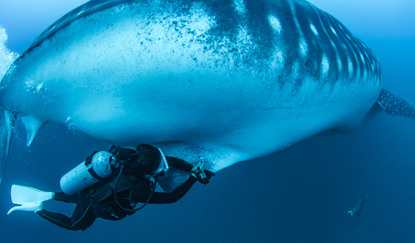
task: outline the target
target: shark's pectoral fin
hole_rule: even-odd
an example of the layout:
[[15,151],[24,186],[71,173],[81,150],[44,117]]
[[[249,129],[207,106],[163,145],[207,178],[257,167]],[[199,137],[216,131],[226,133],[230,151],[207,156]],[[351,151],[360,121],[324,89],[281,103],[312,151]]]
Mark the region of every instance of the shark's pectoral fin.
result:
[[4,109],[0,107],[0,182],[1,182],[6,166],[8,153],[12,135],[13,121],[14,120],[12,116],[9,112]]
[[387,114],[397,116],[401,116],[412,119],[415,119],[415,107],[414,103],[403,97],[393,93],[384,89],[383,88],[376,102]]
[[27,132],[27,136],[26,145],[29,146],[31,144],[37,133],[47,122],[41,118],[29,115],[25,116],[22,116],[21,119],[25,127]]

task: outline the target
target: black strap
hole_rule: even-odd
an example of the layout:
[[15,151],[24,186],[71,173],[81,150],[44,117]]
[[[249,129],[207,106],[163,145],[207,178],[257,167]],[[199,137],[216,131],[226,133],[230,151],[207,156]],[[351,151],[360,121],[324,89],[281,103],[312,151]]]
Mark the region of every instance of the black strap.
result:
[[87,166],[92,163],[92,159],[94,155],[98,152],[100,151],[95,151],[85,159],[85,165]]
[[103,180],[106,178],[101,177],[97,174],[96,173],[93,169],[93,167],[90,167],[88,170],[88,171],[91,175],[92,177],[98,180]]
[[[91,174],[91,176],[98,180],[102,180],[106,178],[101,177],[97,174],[96,173],[93,169],[92,165],[87,171]],[[98,152],[100,151],[95,151],[85,159],[85,166],[87,167],[91,164],[92,164],[92,160],[94,155]]]
[[112,153],[113,155],[116,150],[122,148],[120,146],[112,145],[109,150],[108,152]]
[[157,182],[157,178],[156,176],[155,181],[151,186],[151,193],[149,197],[145,203],[141,206],[139,208],[129,209],[124,207],[119,203],[117,195],[116,196],[117,191],[118,183],[123,170],[123,166],[122,165],[121,170],[118,176],[116,185],[114,190],[113,191],[114,198],[117,205],[122,209],[128,212],[133,213],[134,213],[144,208],[148,203],[152,197],[154,193],[156,186]]

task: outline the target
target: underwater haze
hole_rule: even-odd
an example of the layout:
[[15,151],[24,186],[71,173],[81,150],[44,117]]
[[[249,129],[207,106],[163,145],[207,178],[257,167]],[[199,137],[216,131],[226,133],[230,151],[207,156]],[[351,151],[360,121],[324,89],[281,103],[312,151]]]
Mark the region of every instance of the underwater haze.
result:
[[[31,147],[25,147],[26,133],[21,123],[17,123],[9,154],[7,170],[0,186],[0,241],[9,243],[32,242],[153,242],[190,242],[194,243],[217,242],[345,242],[415,242],[415,121],[382,113],[356,134],[313,137],[292,146],[287,152],[277,153],[253,160],[239,163],[218,172],[208,185],[204,186],[198,183],[178,202],[168,205],[150,205],[132,216],[116,222],[97,219],[93,225],[85,231],[73,232],[58,227],[30,212],[17,212],[7,216],[7,212],[13,205],[10,200],[10,188],[12,184],[26,185],[49,191],[59,191],[59,180],[61,176],[84,160],[92,151],[109,149],[109,145],[82,134],[69,132],[66,127],[50,123],[40,130]],[[315,0],[310,2],[336,17],[377,54],[384,72],[384,87],[415,102],[415,1],[411,0]],[[14,53],[22,54],[40,33],[61,16],[86,1],[76,0],[16,0],[10,1],[0,0],[0,57],[7,49]],[[73,206],[61,203],[45,202],[45,208],[70,214]],[[348,214],[356,202],[370,192],[360,216]],[[0,66],[12,61],[0,59]],[[0,67],[0,77],[4,70]]]

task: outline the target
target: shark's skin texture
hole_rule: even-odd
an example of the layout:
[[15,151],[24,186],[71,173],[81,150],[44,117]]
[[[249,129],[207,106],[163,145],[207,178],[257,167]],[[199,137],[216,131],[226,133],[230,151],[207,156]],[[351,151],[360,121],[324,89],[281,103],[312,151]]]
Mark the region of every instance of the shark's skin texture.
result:
[[[218,171],[238,162],[266,155],[283,149],[292,144],[317,134],[355,132],[370,118],[382,109],[378,98],[382,88],[383,78],[379,61],[372,51],[335,18],[306,1],[298,0],[269,1],[265,0],[171,0],[141,1],[91,1],[75,9],[53,24],[15,61],[1,82],[0,89],[0,105],[8,116],[20,118],[28,129],[28,145],[33,140],[38,130],[48,122],[59,123],[111,144],[130,146],[147,143],[160,147],[166,155],[178,157],[193,163],[204,160],[207,169]],[[0,164],[5,165],[5,159]]]

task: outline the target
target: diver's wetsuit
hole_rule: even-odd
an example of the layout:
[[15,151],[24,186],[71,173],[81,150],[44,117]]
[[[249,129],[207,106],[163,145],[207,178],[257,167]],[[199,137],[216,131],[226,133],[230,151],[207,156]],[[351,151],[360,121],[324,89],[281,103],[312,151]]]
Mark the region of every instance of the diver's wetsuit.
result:
[[[100,207],[93,203],[90,197],[90,189],[86,189],[74,195],[67,195],[62,192],[55,193],[54,201],[59,201],[73,203],[77,203],[76,207],[71,218],[59,213],[53,213],[43,209],[36,212],[40,216],[58,226],[71,230],[84,230],[91,226],[95,220],[95,219],[99,217],[111,220],[119,220],[134,213],[121,209],[115,202],[114,197],[110,197],[106,201],[110,203],[111,215],[101,216],[102,215],[97,215]],[[140,177],[140,179],[136,183],[140,185],[140,189],[124,190],[117,193],[117,197],[119,202],[124,208],[133,209],[130,203],[143,203],[147,201],[151,194],[150,181]],[[184,196],[197,180],[193,176],[189,176],[188,180],[170,193],[154,192],[148,203],[157,204],[166,204],[175,202]],[[193,166],[180,159],[166,156],[169,166],[186,171],[190,172]]]

